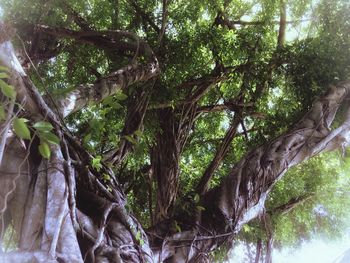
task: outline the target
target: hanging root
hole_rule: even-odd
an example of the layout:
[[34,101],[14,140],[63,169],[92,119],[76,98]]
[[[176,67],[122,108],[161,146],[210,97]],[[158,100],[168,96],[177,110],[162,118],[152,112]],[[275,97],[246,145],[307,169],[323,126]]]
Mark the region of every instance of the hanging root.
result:
[[107,219],[113,209],[115,205],[116,204],[110,203],[105,210],[105,211],[103,214],[102,220],[98,235],[94,244],[89,253],[93,263],[94,261],[95,263],[95,250],[101,245],[104,235],[107,224]]

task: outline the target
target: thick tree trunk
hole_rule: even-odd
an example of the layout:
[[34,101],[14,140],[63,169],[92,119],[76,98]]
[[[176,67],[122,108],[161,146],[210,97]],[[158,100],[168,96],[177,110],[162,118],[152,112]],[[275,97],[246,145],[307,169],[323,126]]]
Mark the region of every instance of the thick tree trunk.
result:
[[[204,198],[203,205],[206,209],[202,214],[200,224],[201,228],[188,233],[183,243],[187,244],[173,256],[173,263],[188,256],[194,260],[199,260],[203,255],[203,251],[210,251],[226,240],[232,238],[241,230],[242,226],[263,212],[266,198],[272,187],[283,175],[289,168],[323,151],[328,151],[347,146],[349,142],[350,109],[348,109],[339,126],[333,130],[329,129],[332,123],[339,106],[343,104],[349,96],[350,82],[341,83],[336,87],[331,87],[326,95],[314,102],[313,106],[305,116],[288,131],[272,141],[253,150],[237,163],[230,173],[219,186],[208,192]],[[196,251],[201,253],[195,253],[193,248],[195,242]]]
[[173,210],[178,193],[178,189],[180,170],[179,166],[180,158],[194,121],[196,116],[197,103],[189,103],[184,105],[181,112],[177,112],[171,109],[162,109],[158,111],[159,121],[161,130],[157,136],[157,140],[155,145],[152,150],[151,155],[152,172],[157,182],[157,201],[154,222],[158,223],[173,216]]

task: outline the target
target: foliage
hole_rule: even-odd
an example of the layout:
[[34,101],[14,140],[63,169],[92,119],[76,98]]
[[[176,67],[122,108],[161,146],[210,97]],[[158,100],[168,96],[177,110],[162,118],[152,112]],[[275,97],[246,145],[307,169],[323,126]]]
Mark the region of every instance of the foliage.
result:
[[[224,110],[203,112],[197,116],[187,135],[183,149],[179,149],[179,190],[174,210],[183,215],[188,215],[200,206],[194,189],[219,148],[225,135],[238,111],[241,119],[237,135],[229,144],[231,149],[225,156],[210,182],[210,187],[218,185],[236,163],[250,150],[265,143],[285,131],[309,109],[315,97],[325,91],[329,84],[350,78],[350,4],[344,0],[318,1],[287,1],[290,22],[289,29],[305,26],[300,37],[286,42],[282,47],[277,44],[280,10],[280,1],[271,0],[251,1],[236,0],[230,1],[169,0],[166,32],[162,41],[153,26],[130,4],[135,2],[158,28],[162,27],[161,1],[149,0],[131,1],[119,1],[117,6],[111,1],[77,1],[68,4],[96,30],[126,30],[136,34],[151,46],[160,62],[162,73],[154,83],[148,107],[142,125],[130,133],[123,130],[128,119],[128,109],[137,101],[142,85],[136,84],[98,103],[94,103],[67,118],[65,122],[71,133],[81,139],[82,143],[94,156],[91,165],[99,172],[105,157],[125,141],[131,144],[132,152],[117,167],[107,160],[106,164],[114,170],[128,197],[128,205],[138,219],[146,226],[152,225],[159,187],[147,168],[152,165],[151,153],[158,139],[166,136],[159,113],[166,107],[177,124],[182,122],[187,99],[201,84],[185,85],[204,77],[213,84],[198,101],[198,107],[225,105]],[[25,46],[24,60],[28,65],[31,78],[42,93],[55,99],[66,95],[82,83],[96,83],[104,76],[134,60],[134,54],[116,50],[112,52],[69,38],[63,38],[42,33],[34,27],[40,24],[79,30],[71,14],[67,14],[63,1],[33,1],[3,0],[1,5],[4,10],[6,20],[14,23],[20,37],[16,46]],[[336,154],[324,154],[288,172],[284,179],[277,183],[268,200],[267,211],[284,204],[290,199],[311,194],[310,199],[287,214],[272,214],[276,246],[294,246],[317,232],[333,238],[340,234],[349,216],[342,207],[349,205],[350,200],[346,170],[348,159],[342,159]],[[29,125],[23,116],[13,119],[14,132],[21,138],[29,140],[34,131],[40,140],[39,151],[44,158],[50,158],[50,144],[59,144],[60,140],[52,131],[53,127],[43,120]],[[255,220],[241,232],[240,239],[251,243],[266,236],[259,223]],[[17,95],[12,86],[6,83],[6,69],[0,68],[0,87],[3,95],[13,100]],[[234,29],[216,22],[220,12],[234,21],[260,22],[252,25],[236,24]],[[180,229],[188,227],[186,221],[175,225]],[[5,120],[5,109],[0,107],[0,118]],[[307,19],[307,26],[299,21],[299,17]],[[235,106],[236,101],[241,101],[244,107]],[[140,233],[136,241],[143,243]],[[32,58],[28,63],[27,54]]]

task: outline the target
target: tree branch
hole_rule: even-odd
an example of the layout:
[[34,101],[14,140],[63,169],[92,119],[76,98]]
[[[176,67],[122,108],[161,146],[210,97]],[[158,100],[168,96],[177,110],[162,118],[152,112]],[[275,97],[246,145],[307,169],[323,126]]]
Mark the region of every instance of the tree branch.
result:
[[307,114],[287,132],[270,142],[251,151],[237,163],[226,178],[224,178],[219,186],[207,192],[203,199],[203,205],[206,209],[202,214],[201,221],[203,226],[214,229],[220,233],[225,227],[231,229],[235,233],[239,232],[242,226],[260,214],[263,210],[266,197],[272,187],[283,175],[289,168],[302,162],[323,151],[333,150],[350,144],[350,107],[346,114],[342,118],[342,122],[336,130],[330,131],[330,127],[338,109],[342,104],[346,104],[350,93],[350,81],[340,83],[335,87],[331,87],[326,95],[317,100]]
[[143,11],[139,6],[135,0],[130,0],[129,2],[134,8],[136,12],[140,15],[142,19],[148,23],[157,33],[159,35],[161,31],[157,25],[154,22],[150,15]]
[[288,202],[272,209],[271,211],[268,211],[269,214],[276,213],[283,215],[287,214],[288,213],[314,196],[312,195],[314,194],[308,194],[300,196],[291,198]]
[[[274,25],[281,24],[281,20],[279,21],[252,21],[236,20],[232,20],[228,19],[226,15],[224,13],[220,12],[219,12],[216,18],[215,17],[214,25],[220,25],[224,27],[226,27],[231,30],[236,30],[236,26],[257,26]],[[283,13],[281,8],[281,19],[283,16],[284,26],[288,24],[293,24],[305,22],[311,20],[309,19],[305,19],[289,21],[286,21],[285,12]],[[285,3],[282,3],[282,7],[285,6]]]
[[92,102],[97,103],[121,90],[122,90],[131,85],[138,82],[144,82],[158,75],[159,73],[159,68],[158,61],[156,60],[144,65],[130,65],[113,72],[92,84],[85,84],[79,85],[76,89],[69,93],[64,95],[65,96],[56,102],[61,115],[65,117],[74,112],[78,111]]
[[207,192],[209,185],[209,183],[214,173],[221,163],[223,159],[226,155],[230,147],[229,147],[231,143],[237,132],[237,129],[241,121],[241,118],[240,113],[235,113],[235,115],[228,130],[227,131],[223,140],[221,144],[217,150],[213,159],[209,165],[206,169],[199,182],[196,188],[196,192],[201,196],[202,196]]
[[[45,25],[35,25],[35,29],[36,31],[44,33],[58,37],[71,38],[78,42],[94,45],[104,50],[117,52],[124,51],[130,51],[143,54],[147,57],[153,56],[153,52],[149,46],[145,41],[140,40],[138,36],[130,32],[119,30],[115,30],[93,31],[90,30],[86,31],[77,31],[65,28],[59,27],[52,27]],[[126,38],[132,41],[125,41]]]
[[280,19],[279,26],[278,43],[278,47],[282,47],[284,44],[285,40],[286,22],[286,4],[285,0],[280,0]]
[[170,0],[163,0],[162,11],[162,21],[161,28],[159,32],[158,43],[159,48],[162,47],[163,40],[166,29],[167,24],[168,8],[167,10],[168,2]]

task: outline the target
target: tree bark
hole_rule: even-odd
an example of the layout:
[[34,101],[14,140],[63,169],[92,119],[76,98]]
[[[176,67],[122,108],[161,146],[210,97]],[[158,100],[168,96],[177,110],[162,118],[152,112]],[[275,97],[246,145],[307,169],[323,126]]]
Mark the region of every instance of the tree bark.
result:
[[256,244],[256,252],[255,259],[255,263],[259,263],[260,261],[261,252],[262,246],[262,240],[260,239],[259,238]]

